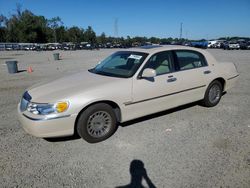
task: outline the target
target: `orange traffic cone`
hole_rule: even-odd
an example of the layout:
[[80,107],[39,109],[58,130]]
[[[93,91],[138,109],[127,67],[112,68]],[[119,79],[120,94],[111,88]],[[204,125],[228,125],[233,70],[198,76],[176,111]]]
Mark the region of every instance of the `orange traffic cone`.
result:
[[33,71],[32,67],[30,65],[27,70],[28,73],[32,73]]

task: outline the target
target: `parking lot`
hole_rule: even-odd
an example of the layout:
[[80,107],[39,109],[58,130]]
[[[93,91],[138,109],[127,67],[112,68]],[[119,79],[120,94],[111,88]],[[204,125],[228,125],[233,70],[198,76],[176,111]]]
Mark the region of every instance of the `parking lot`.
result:
[[[24,132],[17,119],[17,105],[25,89],[35,84],[91,68],[101,60],[118,49],[100,49],[102,50],[59,51],[61,60],[53,61],[53,51],[38,52],[34,51],[0,51],[0,187],[116,187],[130,185],[134,183],[140,184],[143,176],[142,185],[146,187],[168,187],[172,188],[187,187],[236,187],[247,188],[250,184],[250,76],[250,50],[239,50],[227,51],[219,49],[208,49],[218,61],[233,62],[237,65],[240,75],[237,85],[222,97],[221,101],[215,108],[206,108],[195,103],[142,118],[120,125],[115,134],[107,140],[96,144],[90,144],[79,138],[73,137],[47,140],[31,136]],[[18,60],[19,74],[8,74],[5,61],[12,59]],[[33,69],[32,73],[25,72],[29,66]],[[146,171],[141,168],[143,164]]]

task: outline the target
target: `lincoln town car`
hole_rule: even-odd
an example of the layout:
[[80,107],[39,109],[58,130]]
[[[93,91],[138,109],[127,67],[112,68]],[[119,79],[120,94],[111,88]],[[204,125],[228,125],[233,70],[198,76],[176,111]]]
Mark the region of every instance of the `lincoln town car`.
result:
[[[103,141],[113,134],[119,124],[127,121],[197,101],[207,107],[212,107],[218,105],[223,93],[235,85],[239,75],[234,63],[226,62],[217,62],[215,58],[206,50],[189,47],[169,45],[170,46],[159,46],[155,45],[128,49],[116,52],[97,64],[94,68],[52,81],[48,83],[31,87],[25,91],[18,106],[18,116],[24,130],[28,133],[35,136],[44,138],[68,136],[77,134],[88,142],[93,143]],[[86,58],[81,61],[88,61]]]

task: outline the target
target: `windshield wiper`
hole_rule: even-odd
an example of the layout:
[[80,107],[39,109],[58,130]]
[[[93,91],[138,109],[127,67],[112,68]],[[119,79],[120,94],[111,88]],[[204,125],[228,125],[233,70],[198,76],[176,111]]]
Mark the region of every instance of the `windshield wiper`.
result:
[[109,73],[101,71],[97,71],[94,69],[89,69],[88,71],[92,73],[106,76],[113,77],[124,78],[128,78],[128,77],[120,75]]

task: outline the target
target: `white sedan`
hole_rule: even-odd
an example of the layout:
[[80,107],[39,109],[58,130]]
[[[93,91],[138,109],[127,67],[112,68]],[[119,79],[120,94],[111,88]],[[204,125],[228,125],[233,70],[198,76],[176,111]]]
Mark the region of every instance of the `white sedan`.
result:
[[24,129],[29,133],[38,137],[53,137],[68,136],[77,133],[84,139],[90,143],[99,142],[108,138],[114,133],[119,123],[123,122],[168,109],[196,101],[201,101],[204,106],[212,107],[218,104],[223,93],[234,85],[239,75],[233,63],[217,63],[213,56],[205,50],[181,46],[147,46],[145,47],[136,48],[116,52],[98,64],[95,68],[53,81],[49,83],[34,87],[27,90],[24,94],[18,106],[19,119]]

